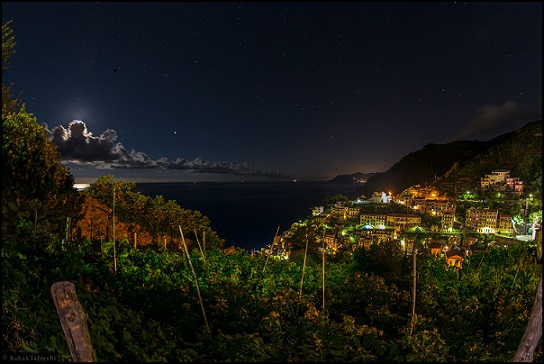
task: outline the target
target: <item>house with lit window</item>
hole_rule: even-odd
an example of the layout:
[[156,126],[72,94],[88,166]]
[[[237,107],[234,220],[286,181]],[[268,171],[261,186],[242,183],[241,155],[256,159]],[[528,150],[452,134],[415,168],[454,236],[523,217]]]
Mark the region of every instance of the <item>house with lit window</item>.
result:
[[391,226],[395,227],[399,231],[404,230],[421,225],[421,218],[419,215],[406,213],[388,213],[386,216],[386,226]]
[[324,207],[322,206],[316,206],[312,208],[312,216],[319,216],[323,214],[324,214]]
[[451,213],[455,211],[455,205],[451,200],[442,198],[440,199],[426,199],[423,204],[421,211],[433,216],[442,216],[446,213]]
[[451,212],[447,212],[449,213],[444,213],[442,216],[442,229],[448,229],[453,228],[455,220],[455,214]]
[[336,242],[336,235],[332,232],[327,232],[324,238],[326,246],[327,245],[334,245]]
[[439,243],[441,242],[430,242],[429,248],[432,255],[436,257],[436,256],[440,255],[441,252],[443,247],[443,244]]
[[493,234],[496,232],[498,221],[498,210],[492,210],[488,208],[477,208],[473,207],[466,210],[465,227],[479,233],[489,234]]
[[360,247],[362,247],[368,251],[374,242],[371,238],[361,237],[358,241],[358,246]]
[[380,227],[374,227],[371,225],[364,225],[358,229],[357,233],[359,245],[369,246],[369,244],[376,244],[394,239],[396,235],[396,229],[392,228],[385,227],[384,225],[380,225]]
[[512,191],[519,193],[522,193],[524,189],[524,181],[517,177],[508,177],[505,182],[508,187],[509,190]]
[[[324,237],[325,249],[327,254],[334,254],[336,251],[340,246],[339,241],[337,238],[336,234],[333,232],[327,232]],[[318,246],[318,250],[322,252],[323,251],[322,246]]]
[[375,227],[380,226],[385,226],[386,224],[386,214],[374,213],[360,213],[359,217],[359,221],[360,225],[370,225]]
[[524,182],[519,178],[510,176],[510,170],[494,170],[489,174],[485,174],[481,179],[481,189],[490,189],[498,191],[513,191],[517,193],[523,192],[524,188]]
[[347,218],[347,207],[341,206],[334,206],[332,207],[331,208],[331,216],[337,218],[344,220],[348,219]]
[[497,233],[503,235],[512,235],[514,234],[514,230],[512,220],[512,215],[508,214],[503,214],[502,212],[499,216],[497,229]]
[[360,208],[358,207],[348,207],[346,211],[347,220],[348,219],[353,220],[357,220],[359,216],[360,212]]
[[413,198],[410,205],[414,210],[423,211],[425,210],[425,198],[423,197],[417,197]]
[[463,250],[460,250],[452,249],[448,251],[447,251],[445,255],[446,255],[446,260],[447,264],[453,267],[460,268],[462,267],[462,263],[464,260],[464,256],[465,254]]
[[501,170],[494,170],[489,174],[485,174],[481,179],[481,188],[483,189],[499,185],[505,184],[510,172],[509,170],[499,169]]

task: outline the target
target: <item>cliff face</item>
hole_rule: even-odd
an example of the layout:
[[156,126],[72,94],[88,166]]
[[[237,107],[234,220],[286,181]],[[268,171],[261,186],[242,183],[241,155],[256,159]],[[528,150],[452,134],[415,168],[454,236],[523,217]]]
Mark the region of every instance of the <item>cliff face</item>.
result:
[[355,191],[350,198],[354,198],[361,195],[372,196],[373,192],[390,192],[396,195],[411,186],[418,184],[423,186],[433,184],[453,196],[456,187],[463,188],[468,185],[472,186],[479,185],[480,177],[494,169],[509,169],[512,175],[518,177],[530,183],[532,188],[538,189],[538,181],[540,177],[540,189],[542,174],[542,121],[534,121],[521,128],[488,141],[460,141],[444,144],[429,144],[419,151],[413,152],[404,157],[387,171],[373,176],[360,188]]

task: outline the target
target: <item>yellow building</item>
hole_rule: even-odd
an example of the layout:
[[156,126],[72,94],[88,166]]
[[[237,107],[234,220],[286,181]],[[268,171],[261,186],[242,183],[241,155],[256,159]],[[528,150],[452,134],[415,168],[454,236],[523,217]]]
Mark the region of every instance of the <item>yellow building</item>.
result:
[[349,208],[342,206],[335,206],[331,208],[331,216],[345,220],[347,219],[347,209]]
[[346,211],[347,220],[348,219],[356,219],[359,217],[360,213],[360,208],[358,207],[348,207]]
[[442,228],[445,229],[453,228],[455,219],[455,214],[453,213],[444,213],[442,216]]
[[386,215],[386,226],[394,226],[398,230],[403,230],[407,229],[421,225],[421,217],[417,215],[413,214],[397,213],[390,213]]
[[509,170],[493,170],[491,174],[485,174],[481,179],[481,188],[483,189],[499,185],[505,184],[510,172]]
[[371,225],[375,227],[382,225],[386,225],[386,214],[362,213],[359,216],[359,220],[361,225]]

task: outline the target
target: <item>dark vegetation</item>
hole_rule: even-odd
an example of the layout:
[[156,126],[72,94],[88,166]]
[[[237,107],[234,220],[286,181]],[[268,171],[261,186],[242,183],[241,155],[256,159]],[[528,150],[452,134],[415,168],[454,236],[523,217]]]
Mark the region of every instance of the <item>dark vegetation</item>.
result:
[[[71,187],[71,175],[60,162],[54,146],[47,142],[45,131],[24,108],[10,108],[21,101],[3,98],[2,116],[3,137],[2,152],[2,355],[8,362],[12,358],[43,358],[47,361],[72,361],[50,292],[51,284],[60,281],[72,281],[88,320],[93,347],[99,361],[274,361],[507,361],[513,357],[526,326],[541,273],[541,266],[535,263],[528,244],[494,248],[468,257],[460,270],[448,266],[443,259],[421,254],[417,258],[417,299],[415,325],[412,333],[410,260],[391,244],[369,250],[357,250],[337,262],[326,259],[323,290],[322,256],[318,254],[312,240],[308,262],[268,260],[266,256],[251,257],[239,251],[227,257],[205,217],[160,199],[156,200],[129,191],[131,186],[108,178],[100,180],[84,195]],[[66,221],[81,221],[81,209],[88,197],[100,203],[109,218],[100,224],[104,232],[115,221],[150,234],[150,244],[134,247],[128,237],[105,235],[84,237],[67,233]],[[180,226],[187,231],[208,232],[210,245],[201,250],[193,243],[190,258],[196,273],[211,332],[207,334],[187,256],[178,250],[167,248],[177,245],[172,229]],[[7,23],[2,29],[2,63],[15,46]],[[535,351],[535,361],[542,361],[542,344]],[[165,236],[170,245],[162,246]],[[113,216],[114,200],[117,214]]]

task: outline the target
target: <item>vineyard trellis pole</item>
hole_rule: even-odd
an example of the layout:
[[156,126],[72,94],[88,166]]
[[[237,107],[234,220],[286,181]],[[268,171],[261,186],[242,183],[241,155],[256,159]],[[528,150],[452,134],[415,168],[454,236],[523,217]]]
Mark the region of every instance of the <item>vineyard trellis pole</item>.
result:
[[200,291],[197,278],[196,273],[194,269],[186,243],[184,237],[181,226],[179,225],[179,229],[181,236],[185,252],[187,256],[189,263],[195,282],[198,297],[207,330],[208,336],[211,341],[211,332],[210,328],[208,324],[207,318]]
[[115,224],[115,186],[113,186],[113,203],[112,214],[113,234],[113,245],[114,265],[114,273],[117,273],[117,269],[116,252],[116,241],[115,237],[116,233]]
[[322,309],[325,310],[325,235],[326,227],[324,226],[323,234],[322,253]]
[[301,300],[302,294],[303,284],[305,271],[305,267],[307,255],[308,247],[308,234],[306,234],[306,245],[304,257],[303,262],[302,273],[300,287],[299,296],[299,300]]
[[416,317],[415,309],[416,305],[416,301],[417,281],[417,271],[416,264],[417,248],[415,248],[415,243],[414,241],[412,250],[413,258],[413,277],[412,298],[412,311],[411,320],[410,335],[412,335],[415,327]]
[[197,241],[198,246],[204,261],[205,264],[206,262],[205,255],[202,248],[198,238],[198,235],[196,229],[194,229],[195,236]]

